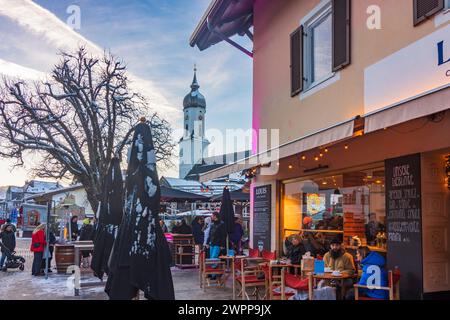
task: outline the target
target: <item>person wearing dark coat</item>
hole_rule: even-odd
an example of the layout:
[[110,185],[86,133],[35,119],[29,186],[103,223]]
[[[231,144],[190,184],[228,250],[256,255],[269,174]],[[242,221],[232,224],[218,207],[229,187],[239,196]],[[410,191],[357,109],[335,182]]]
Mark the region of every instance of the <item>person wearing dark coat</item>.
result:
[[227,235],[226,228],[224,222],[220,220],[219,213],[216,212],[212,214],[212,221],[209,236],[210,259],[216,259],[219,257],[220,253],[226,246],[226,239]]
[[0,269],[6,271],[3,267],[5,263],[7,257],[7,253],[11,253],[15,250],[16,244],[16,239],[14,230],[14,226],[11,224],[9,224],[4,227],[4,229],[0,234],[0,241],[2,242],[3,246],[1,246],[1,248]]
[[288,240],[287,239],[286,248],[287,250],[286,255],[288,259],[290,259],[292,264],[296,265],[300,265],[303,255],[307,252],[302,242],[302,238],[300,235],[296,234],[290,237],[290,241]]
[[192,233],[194,237],[194,241],[196,245],[200,245],[200,247],[202,247],[204,239],[203,224],[204,226],[203,219],[200,217],[196,217],[192,223]]
[[[73,216],[70,220],[71,239],[72,241],[76,241],[79,235],[78,220],[78,216]],[[67,230],[69,231],[69,226],[67,226]]]
[[181,222],[181,224],[178,229],[178,233],[181,234],[192,234],[192,230],[190,226],[188,225],[184,219],[182,219]]
[[241,254],[242,252],[242,238],[244,234],[244,231],[241,223],[241,219],[239,217],[235,217],[235,222],[233,227],[233,231],[230,235],[230,241],[233,247],[237,254]]
[[[80,234],[79,241],[93,241],[94,239],[94,227],[90,222],[90,220],[91,219],[87,218],[83,220],[83,225],[80,231]],[[94,252],[92,251],[82,251],[82,256],[84,260],[85,260],[90,257],[90,255]],[[85,266],[88,264],[87,261],[82,261]]]

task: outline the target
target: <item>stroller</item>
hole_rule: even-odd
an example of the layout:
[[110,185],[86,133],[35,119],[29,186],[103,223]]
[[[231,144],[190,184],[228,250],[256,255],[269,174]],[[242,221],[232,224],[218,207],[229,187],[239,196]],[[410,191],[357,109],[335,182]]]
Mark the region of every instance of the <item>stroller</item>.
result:
[[7,271],[7,269],[17,269],[17,268],[21,271],[23,271],[25,267],[25,259],[24,257],[15,255],[16,252],[11,252],[8,248],[7,249],[1,241],[0,244],[0,248],[3,249],[7,257],[5,264],[3,267],[2,271]]

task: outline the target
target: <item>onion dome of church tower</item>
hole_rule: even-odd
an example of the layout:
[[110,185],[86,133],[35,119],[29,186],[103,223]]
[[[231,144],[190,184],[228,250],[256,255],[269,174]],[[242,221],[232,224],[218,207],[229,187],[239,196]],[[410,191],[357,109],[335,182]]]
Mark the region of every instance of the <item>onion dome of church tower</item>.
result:
[[206,100],[204,96],[198,91],[200,87],[197,80],[196,73],[197,69],[195,67],[194,69],[194,76],[193,81],[191,85],[191,93],[187,94],[183,101],[183,107],[186,108],[206,108]]

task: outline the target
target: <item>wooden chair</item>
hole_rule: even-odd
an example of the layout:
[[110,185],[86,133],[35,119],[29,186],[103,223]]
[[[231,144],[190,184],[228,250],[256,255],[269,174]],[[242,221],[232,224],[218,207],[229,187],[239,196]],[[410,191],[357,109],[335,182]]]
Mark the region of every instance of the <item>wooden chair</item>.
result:
[[[223,280],[226,270],[225,262],[224,262],[219,259],[206,259],[205,251],[202,250],[199,255],[199,265],[200,283],[200,287],[205,291],[207,287],[224,287],[224,282]],[[217,285],[213,286],[209,283],[212,281],[207,278],[210,276],[216,275],[217,279],[215,281]]]
[[295,294],[294,292],[287,292],[286,288],[290,288],[299,291],[308,291],[308,296],[309,300],[313,300],[313,278],[311,273],[306,277],[297,276],[289,273],[286,268],[282,268],[280,276],[273,276],[272,268],[269,268],[268,285],[268,298],[271,300],[287,300]]
[[[261,278],[261,274],[264,274],[264,271],[260,269],[249,269],[245,266],[249,264],[247,263],[246,258],[243,258],[235,260],[239,264],[238,273],[233,280],[240,285],[240,291],[237,296],[241,296],[242,300],[250,300],[250,296],[254,297],[257,299],[260,297],[260,287],[265,287],[266,283],[265,280],[265,276]],[[249,289],[253,289],[251,295],[249,295],[247,291]]]
[[249,251],[249,257],[252,258],[256,258],[260,257],[260,253],[259,249],[254,249],[250,248]]
[[264,260],[270,261],[278,259],[277,258],[277,256],[276,251],[271,252],[269,251],[263,250],[261,256]]
[[369,287],[365,285],[354,284],[355,296],[355,300],[382,300],[384,299],[375,298],[360,296],[359,291],[359,289],[372,289],[388,291],[389,293],[389,300],[400,300],[400,274],[394,274],[394,272],[389,270],[388,275],[388,287],[381,287],[373,286]]

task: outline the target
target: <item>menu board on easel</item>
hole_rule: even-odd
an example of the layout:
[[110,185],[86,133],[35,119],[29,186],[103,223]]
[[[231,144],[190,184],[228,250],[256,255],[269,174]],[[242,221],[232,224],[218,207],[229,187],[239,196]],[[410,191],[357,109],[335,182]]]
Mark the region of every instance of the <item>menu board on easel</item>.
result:
[[271,185],[264,186],[256,187],[254,189],[253,214],[253,248],[259,248],[259,250],[271,250]]
[[396,266],[400,268],[401,275],[401,291],[400,296],[404,299],[421,299],[423,290],[422,233],[421,192],[421,168],[420,163],[421,159],[420,154],[417,154],[386,160],[385,164],[386,174],[386,210],[388,247],[387,258],[388,268],[392,271]]

